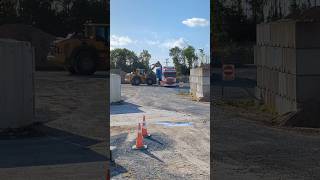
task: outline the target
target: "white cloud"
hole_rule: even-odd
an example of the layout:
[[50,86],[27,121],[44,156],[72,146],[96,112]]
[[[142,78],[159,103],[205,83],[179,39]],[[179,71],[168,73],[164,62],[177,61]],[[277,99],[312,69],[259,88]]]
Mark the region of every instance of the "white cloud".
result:
[[184,24],[190,27],[194,27],[199,26],[204,27],[209,25],[209,21],[203,18],[190,18],[192,19],[187,19],[181,22]]
[[125,46],[129,44],[136,43],[136,41],[134,41],[127,36],[123,36],[111,35],[110,41],[110,45],[111,49],[113,49],[117,47]]
[[146,40],[146,43],[149,45],[156,45],[160,44],[160,41],[156,40]]
[[169,40],[161,44],[162,47],[169,48],[169,49],[172,48],[176,47],[183,48],[187,46],[189,44],[182,38],[178,38],[180,39],[173,40]]

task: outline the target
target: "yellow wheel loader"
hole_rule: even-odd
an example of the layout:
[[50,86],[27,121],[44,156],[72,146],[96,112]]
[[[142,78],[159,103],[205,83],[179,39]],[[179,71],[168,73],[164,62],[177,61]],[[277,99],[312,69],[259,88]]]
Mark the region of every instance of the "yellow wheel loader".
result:
[[105,24],[86,23],[84,25],[84,29],[83,33],[74,33],[69,35],[65,38],[59,38],[52,43],[50,52],[47,59],[52,62],[59,66],[62,66],[72,74],[90,75],[96,72],[96,70],[106,70],[107,68],[108,51],[109,33],[109,25]]
[[152,85],[156,83],[156,79],[154,74],[146,71],[146,69],[137,69],[132,72],[127,74],[126,73],[125,80],[127,83],[131,83],[132,85],[137,86],[141,84],[143,84]]

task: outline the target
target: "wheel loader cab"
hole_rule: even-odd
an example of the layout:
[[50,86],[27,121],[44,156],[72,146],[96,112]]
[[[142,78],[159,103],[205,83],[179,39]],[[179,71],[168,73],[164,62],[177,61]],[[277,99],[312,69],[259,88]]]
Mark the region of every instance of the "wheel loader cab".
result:
[[109,34],[107,26],[108,28],[108,26],[104,24],[87,24],[83,25],[85,26],[84,32],[85,38],[94,40],[99,41],[108,42],[109,38],[108,40]]
[[136,70],[137,74],[141,75],[145,75],[146,73],[145,69],[138,69]]

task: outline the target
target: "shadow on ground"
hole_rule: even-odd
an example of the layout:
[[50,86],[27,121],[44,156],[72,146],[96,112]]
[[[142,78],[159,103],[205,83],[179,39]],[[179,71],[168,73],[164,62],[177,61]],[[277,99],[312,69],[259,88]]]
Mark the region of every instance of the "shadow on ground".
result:
[[126,170],[128,169],[126,169],[122,166],[114,162],[113,161],[110,165],[110,171],[111,177],[112,177],[125,173],[129,172]]
[[32,166],[51,165],[64,164],[88,162],[107,161],[106,157],[88,148],[89,146],[102,142],[100,141],[77,135],[42,125],[36,125],[31,128],[20,130],[24,132],[14,131],[1,132],[0,137],[0,168],[6,168],[21,167]]
[[[167,149],[172,147],[174,143],[172,139],[166,135],[162,133],[153,133],[151,137],[145,138],[144,139],[144,144],[148,146],[148,149],[145,151],[141,151],[142,152],[151,157],[158,160],[151,152],[154,151],[159,151]],[[122,134],[115,135],[110,138],[110,145],[116,147],[114,151],[112,152],[113,154],[113,158],[115,159],[118,157],[125,156],[129,155],[126,153],[130,153],[134,152],[133,154],[139,153],[140,151],[140,150],[133,150],[132,147],[135,143],[135,139],[131,141],[126,141],[127,137],[128,137],[128,133],[120,133]]]
[[92,75],[86,77],[88,77],[92,79],[93,78],[105,79],[109,77],[109,74],[106,72],[98,72]]
[[140,151],[152,158],[162,163],[164,163],[161,159],[157,157],[149,151],[146,149],[144,150],[142,150]]
[[145,112],[139,109],[140,106],[141,108],[141,106],[134,104],[126,102],[122,102],[124,103],[121,103],[117,105],[111,105],[110,108],[110,115],[121,114],[136,113],[140,113]]

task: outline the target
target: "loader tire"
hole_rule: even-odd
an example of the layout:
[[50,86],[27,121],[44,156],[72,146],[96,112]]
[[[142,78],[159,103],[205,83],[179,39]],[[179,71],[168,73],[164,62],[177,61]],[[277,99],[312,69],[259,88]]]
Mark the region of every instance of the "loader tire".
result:
[[150,85],[148,86],[153,85],[154,81],[150,78],[149,77],[146,81],[147,85]]
[[76,74],[83,75],[91,75],[96,72],[97,67],[98,57],[99,57],[97,52],[95,48],[90,46],[82,46],[75,49],[74,50],[71,57],[70,63],[73,69],[75,70]]
[[139,77],[137,76],[136,76],[132,78],[131,83],[132,85],[136,86],[140,85],[141,81]]

